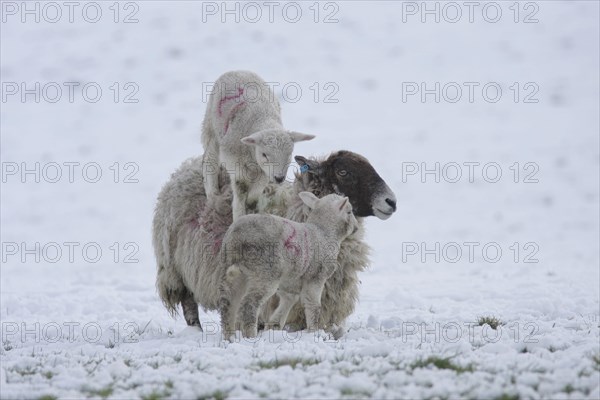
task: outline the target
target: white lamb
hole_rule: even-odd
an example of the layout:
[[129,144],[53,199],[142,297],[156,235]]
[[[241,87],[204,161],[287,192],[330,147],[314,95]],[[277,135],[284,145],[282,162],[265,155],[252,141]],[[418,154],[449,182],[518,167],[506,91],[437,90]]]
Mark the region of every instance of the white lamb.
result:
[[263,214],[245,215],[231,225],[224,237],[221,253],[224,278],[221,284],[219,307],[221,312],[222,330],[226,338],[241,324],[242,334],[246,337],[253,337],[257,335],[258,314],[268,299],[276,293],[279,297],[279,304],[268,320],[266,328],[283,327],[293,306],[299,301],[303,304],[308,330],[319,329],[321,297],[325,283],[333,274],[338,266],[338,255],[341,242],[358,229],[358,224],[347,197],[331,194],[320,199],[310,192],[302,192],[298,194],[311,211],[305,223],[300,223],[276,216]]
[[217,80],[208,102],[202,130],[202,142],[205,149],[203,172],[205,190],[208,198],[215,196],[219,191],[219,168],[222,162],[230,176],[233,190],[233,219],[256,211],[256,205],[263,190],[269,183],[284,182],[295,142],[310,140],[315,136],[286,130],[282,126],[279,102],[267,84],[255,73],[247,71],[232,71],[224,74]]

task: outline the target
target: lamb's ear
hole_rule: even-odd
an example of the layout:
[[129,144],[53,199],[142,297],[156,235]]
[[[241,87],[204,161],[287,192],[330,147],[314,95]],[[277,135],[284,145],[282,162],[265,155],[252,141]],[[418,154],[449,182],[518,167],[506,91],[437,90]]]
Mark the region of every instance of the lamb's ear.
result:
[[318,199],[313,193],[304,191],[305,192],[300,192],[299,195],[301,199],[304,203],[306,205],[311,209],[313,209]]
[[302,173],[306,173],[317,174],[319,170],[319,164],[317,161],[303,157],[298,155],[294,157],[295,160],[298,164],[300,168],[300,172]]
[[344,197],[342,201],[341,200],[339,210],[342,211],[346,205],[348,201],[348,198],[346,197]]
[[241,139],[241,142],[248,145],[258,145],[260,142],[260,132],[256,132],[254,133]]
[[306,134],[298,132],[292,131],[287,131],[290,136],[293,142],[297,142],[311,140],[315,138],[315,135]]

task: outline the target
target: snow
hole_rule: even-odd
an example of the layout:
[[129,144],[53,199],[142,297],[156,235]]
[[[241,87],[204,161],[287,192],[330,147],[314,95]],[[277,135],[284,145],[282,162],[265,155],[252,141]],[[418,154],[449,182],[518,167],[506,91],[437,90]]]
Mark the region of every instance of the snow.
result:
[[[233,15],[220,15],[222,3],[140,1],[120,4],[117,24],[111,2],[99,2],[103,15],[97,23],[86,22],[81,13],[86,2],[75,8],[71,24],[67,6],[58,2],[63,18],[52,24],[53,12],[39,3],[40,21],[21,13],[22,2],[2,2],[1,57],[2,259],[0,289],[2,331],[0,398],[58,397],[281,398],[498,398],[600,398],[599,119],[599,4],[587,1],[519,3],[519,23],[514,22],[513,2],[494,3],[503,11],[498,23],[487,22],[476,7],[470,24],[468,8],[458,1],[463,17],[453,24],[449,8],[436,24],[434,16],[409,13],[423,2],[321,2],[316,24],[313,3],[299,3],[303,13],[297,24],[284,20],[281,2],[269,22],[267,5],[256,23],[249,8],[237,24]],[[348,332],[337,342],[326,334],[265,332],[260,339],[225,343],[220,339],[218,314],[200,313],[204,331],[186,327],[182,318],[171,319],[157,297],[150,233],[156,194],[183,160],[201,153],[200,131],[205,105],[204,85],[230,69],[251,69],[272,83],[282,99],[284,124],[291,129],[316,134],[316,140],[296,145],[296,155],[319,155],[343,148],[365,154],[398,197],[398,212],[388,220],[367,219],[367,240],[373,248],[372,267],[361,275],[361,300],[348,322]],[[425,82],[428,90],[440,82],[440,101],[406,93]],[[34,95],[8,94],[24,81],[27,89],[52,83],[35,103]],[[480,89],[489,82],[499,84],[503,94],[496,104],[486,100]],[[84,99],[80,87],[93,81],[103,94],[95,104]],[[496,330],[477,319],[490,316],[503,322]],[[77,82],[72,103],[68,97],[68,82]],[[450,103],[456,87],[463,89],[460,101]],[[475,82],[473,103],[468,100],[468,82]],[[58,102],[50,103],[57,85],[63,89]],[[37,161],[40,172],[21,175],[23,168],[34,169]],[[537,88],[535,104],[523,102]],[[519,102],[514,101],[514,82],[519,82]],[[498,182],[492,184],[496,167],[503,172]],[[522,22],[533,11],[538,23]],[[430,172],[438,162],[439,184]],[[302,96],[295,102],[293,88],[301,87]],[[131,12],[138,23],[122,23]],[[452,184],[457,164],[463,175]],[[338,22],[322,22],[331,12]],[[138,103],[124,103],[128,94]]]

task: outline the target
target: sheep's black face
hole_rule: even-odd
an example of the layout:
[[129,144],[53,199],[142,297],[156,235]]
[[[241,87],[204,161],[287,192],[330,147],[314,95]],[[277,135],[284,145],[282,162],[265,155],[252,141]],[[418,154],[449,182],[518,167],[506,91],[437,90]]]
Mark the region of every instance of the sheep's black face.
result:
[[307,160],[303,157],[295,157],[303,170],[311,175],[310,179],[315,180],[311,186],[315,188],[315,195],[321,197],[330,193],[335,193],[347,196],[353,208],[353,212],[357,217],[376,216],[381,219],[388,219],[396,209],[396,199],[394,194],[368,161],[367,159],[355,153],[348,151],[339,151],[329,156],[325,161],[319,163],[312,160]]

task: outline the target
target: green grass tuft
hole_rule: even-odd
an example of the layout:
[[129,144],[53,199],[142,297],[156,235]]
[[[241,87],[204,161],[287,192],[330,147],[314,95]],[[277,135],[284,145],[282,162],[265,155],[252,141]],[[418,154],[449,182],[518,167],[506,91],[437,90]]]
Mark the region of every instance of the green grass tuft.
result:
[[168,393],[160,392],[153,390],[153,391],[146,395],[142,395],[141,398],[143,400],[160,400],[166,398],[168,395]]
[[196,400],[224,400],[228,398],[228,392],[225,392],[221,390],[217,390],[209,394],[198,397],[198,399]]
[[112,386],[113,385],[109,385],[105,387],[100,389],[95,389],[85,388],[81,390],[91,396],[94,396],[104,398],[106,398],[112,395],[114,390]]
[[600,353],[592,356],[593,367],[596,371],[600,371]]
[[53,395],[46,394],[41,396],[36,400],[56,400],[59,398]]
[[575,391],[574,387],[570,384],[567,384],[563,389],[562,391],[565,393],[569,394]]
[[17,373],[22,376],[27,376],[34,375],[37,373],[36,369],[29,366],[28,366],[24,368],[15,367],[13,370],[16,374]]
[[471,365],[464,367],[454,364],[451,360],[452,357],[443,358],[435,356],[431,356],[425,359],[418,360],[411,365],[412,370],[419,368],[425,368],[431,365],[439,369],[446,369],[454,371],[460,374],[466,372],[473,372],[473,366]]
[[342,396],[349,396],[363,398],[369,398],[373,395],[371,393],[363,390],[356,390],[348,388],[342,388],[340,392]]
[[484,326],[482,325],[488,324],[492,329],[496,330],[498,326],[500,326],[504,324],[501,320],[493,316],[481,316],[480,318],[479,316],[477,322],[479,326]]
[[168,380],[164,382],[165,387],[166,388],[161,391],[159,391],[155,389],[151,392],[145,395],[141,396],[142,400],[158,400],[170,397],[171,395],[171,390],[174,386],[174,385],[173,381],[169,380]]
[[45,378],[50,379],[55,375],[52,371],[48,371],[41,374],[45,377]]
[[257,366],[261,369],[275,369],[284,366],[288,365],[295,369],[298,365],[303,366],[309,366],[318,364],[320,361],[316,359],[312,358],[307,359],[297,358],[286,358],[282,359],[276,359],[272,361],[262,361],[258,362]]
[[520,396],[518,394],[514,394],[510,395],[505,393],[500,396],[493,399],[494,400],[520,400]]

